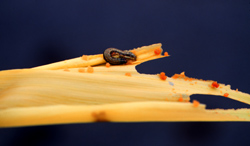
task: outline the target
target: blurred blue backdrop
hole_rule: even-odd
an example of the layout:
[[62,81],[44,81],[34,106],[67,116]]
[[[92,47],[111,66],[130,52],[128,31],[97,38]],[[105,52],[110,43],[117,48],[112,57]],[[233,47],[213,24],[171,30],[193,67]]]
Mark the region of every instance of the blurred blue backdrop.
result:
[[[237,88],[241,91],[250,93],[250,78],[249,74],[250,56],[250,5],[248,0],[219,0],[215,1],[197,0],[156,0],[152,1],[148,0],[121,1],[109,0],[105,1],[55,0],[32,1],[28,0],[10,0],[6,1],[0,0],[0,70],[19,68],[27,68],[81,56],[83,54],[95,54],[102,53],[107,47],[115,47],[121,49],[129,49],[161,42],[164,50],[169,52],[170,57],[141,64],[137,68],[139,72],[153,74],[163,71],[169,76],[185,71],[187,76],[218,81],[220,83],[230,84],[233,89]],[[164,123],[108,123],[78,124],[13,128],[0,129],[0,145],[34,145],[38,146],[42,145],[51,146],[58,145],[62,146],[69,145],[81,145],[136,146],[199,145],[250,145],[249,136],[250,127],[248,123],[236,122],[228,122],[224,123],[216,122],[210,123],[204,122]],[[250,108],[248,105],[224,98],[200,95],[190,97],[206,104],[208,108],[236,108],[245,107]]]

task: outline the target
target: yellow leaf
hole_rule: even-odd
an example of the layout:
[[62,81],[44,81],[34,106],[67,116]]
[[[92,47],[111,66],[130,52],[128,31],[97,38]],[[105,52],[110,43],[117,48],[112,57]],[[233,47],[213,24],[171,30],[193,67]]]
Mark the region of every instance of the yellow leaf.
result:
[[[165,81],[159,74],[153,75],[141,74],[136,71],[135,67],[140,63],[154,59],[163,58],[161,44],[154,44],[149,46],[144,46],[130,51],[137,55],[137,60],[127,65],[112,65],[107,68],[102,54],[94,55],[85,55],[80,57],[29,69],[21,69],[2,71],[0,73],[0,127],[23,126],[70,123],[94,122],[105,121],[115,122],[170,121],[250,121],[249,113],[250,109],[226,110],[206,110],[204,104],[194,103],[189,103],[190,95],[195,94],[202,94],[219,95],[224,96],[227,92],[229,98],[250,104],[250,95],[239,91],[231,90],[230,87],[220,83],[218,89],[211,86],[214,81],[207,81],[186,77],[184,73],[174,75],[173,77],[167,77]],[[158,55],[155,51],[156,49],[162,52]]]

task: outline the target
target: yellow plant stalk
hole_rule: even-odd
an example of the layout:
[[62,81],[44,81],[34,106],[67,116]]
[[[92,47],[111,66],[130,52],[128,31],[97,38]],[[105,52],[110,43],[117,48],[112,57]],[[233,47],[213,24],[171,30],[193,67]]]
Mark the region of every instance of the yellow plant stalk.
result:
[[[156,49],[162,51],[161,44],[155,44],[138,48],[131,51],[137,56],[137,60],[127,65],[120,65],[105,67],[105,61],[102,54],[94,55],[85,55],[77,58],[28,69],[9,70],[0,72],[0,127],[26,126],[52,124],[92,122],[100,121],[121,122],[164,121],[250,121],[250,109],[226,110],[221,109],[211,110],[206,110],[204,104],[195,104],[188,102],[190,100],[189,96],[193,94],[202,94],[219,95],[223,96],[227,93],[229,98],[250,104],[250,95],[239,91],[231,90],[229,85],[219,84],[219,88],[210,87],[213,81],[205,81],[186,77],[184,73],[170,77],[165,80],[161,80],[159,75],[153,75],[141,74],[136,71],[135,66],[141,63],[149,60],[161,58],[166,56],[154,53]],[[132,76],[125,76],[128,72]],[[92,71],[88,71],[93,69],[93,73],[88,73]]]

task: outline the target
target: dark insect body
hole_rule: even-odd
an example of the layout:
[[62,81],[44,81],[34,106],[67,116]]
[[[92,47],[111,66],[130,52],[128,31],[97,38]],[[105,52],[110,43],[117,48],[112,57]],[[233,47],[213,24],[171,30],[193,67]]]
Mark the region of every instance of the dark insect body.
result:
[[129,61],[127,60],[131,60],[135,61],[136,59],[136,57],[132,52],[128,51],[124,51],[114,48],[109,48],[105,50],[103,54],[103,58],[108,62],[113,65],[116,65],[125,64]]

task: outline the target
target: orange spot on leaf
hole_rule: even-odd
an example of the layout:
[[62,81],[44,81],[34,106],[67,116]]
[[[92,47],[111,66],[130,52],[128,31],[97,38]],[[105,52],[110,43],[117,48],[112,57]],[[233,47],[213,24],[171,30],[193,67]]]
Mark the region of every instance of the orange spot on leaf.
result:
[[154,50],[154,52],[156,55],[160,55],[162,50],[159,48],[158,48]]
[[178,100],[179,102],[183,102],[183,98],[181,94],[180,97]]
[[89,66],[87,68],[87,72],[89,73],[93,73],[94,71],[93,67]]
[[81,59],[82,57],[82,61],[83,60],[87,61],[88,59],[87,55],[82,55]]
[[78,72],[83,73],[85,72],[85,69],[84,68],[80,68],[79,67]]
[[125,73],[125,76],[131,76],[131,73]]
[[211,86],[215,88],[218,88],[219,86],[219,84],[215,81],[211,83],[213,84]]
[[222,96],[227,97],[230,95],[227,93],[226,93]]
[[168,52],[164,52],[164,56],[169,56]]
[[111,66],[110,63],[106,63],[106,67],[109,68]]
[[67,68],[65,68],[64,71],[71,71]]
[[164,72],[161,72],[159,76],[161,78],[159,79],[166,80],[167,78],[167,77]]
[[200,103],[199,101],[195,100],[193,100],[193,105],[194,107],[198,107]]

